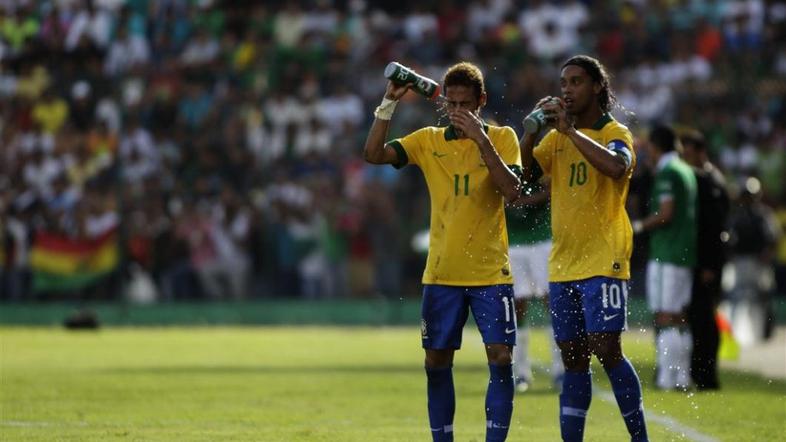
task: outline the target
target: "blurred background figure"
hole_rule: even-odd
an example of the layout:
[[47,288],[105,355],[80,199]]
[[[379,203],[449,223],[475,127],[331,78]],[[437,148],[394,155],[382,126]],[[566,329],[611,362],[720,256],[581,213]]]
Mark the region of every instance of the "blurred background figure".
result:
[[650,232],[646,283],[648,304],[653,315],[656,335],[656,386],[665,390],[678,389],[686,390],[690,385],[690,368],[692,336],[686,320],[686,312],[691,301],[693,278],[697,257],[697,184],[692,168],[679,158],[680,143],[676,133],[670,126],[657,125],[650,131],[646,145],[648,164],[654,175],[648,217],[632,222],[634,233]]
[[744,182],[732,207],[729,221],[730,245],[731,255],[728,288],[729,314],[735,336],[742,345],[748,345],[767,338],[771,335],[774,325],[773,297],[774,283],[773,263],[775,256],[775,247],[781,234],[780,228],[771,208],[761,201],[761,185],[758,179],[749,176]]
[[704,135],[695,130],[685,130],[680,137],[683,148],[682,157],[693,169],[697,183],[697,258],[693,276],[693,284],[690,303],[687,312],[687,319],[692,335],[692,347],[690,372],[694,385],[700,390],[712,390],[720,388],[717,372],[717,362],[720,338],[716,317],[716,310],[722,298],[721,285],[722,272],[727,259],[727,252],[726,248],[728,239],[727,225],[730,203],[725,180],[721,172],[710,162]]

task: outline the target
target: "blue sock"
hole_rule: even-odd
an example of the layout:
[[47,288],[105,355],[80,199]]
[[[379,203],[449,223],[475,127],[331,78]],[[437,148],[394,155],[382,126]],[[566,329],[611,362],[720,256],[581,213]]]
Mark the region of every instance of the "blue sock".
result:
[[569,442],[576,441],[582,441],[585,424],[586,415],[590,405],[592,396],[592,384],[590,372],[576,372],[566,371],[563,380],[562,392],[560,395],[560,428],[563,441]]
[[427,381],[428,412],[432,437],[434,442],[453,442],[453,421],[455,409],[455,394],[452,373],[452,367],[440,368],[430,368],[426,367]]
[[622,362],[612,369],[606,370],[616,399],[620,410],[632,440],[636,442],[647,441],[648,439],[644,416],[642,396],[640,381],[633,366],[626,358]]
[[489,364],[490,378],[485,402],[487,423],[486,440],[488,442],[504,441],[506,439],[511,420],[513,406],[514,386],[512,368],[512,364],[501,365]]

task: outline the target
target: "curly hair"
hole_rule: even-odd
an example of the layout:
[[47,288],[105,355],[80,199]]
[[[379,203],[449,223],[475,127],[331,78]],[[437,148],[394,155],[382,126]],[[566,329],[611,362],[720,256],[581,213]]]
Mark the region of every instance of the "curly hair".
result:
[[598,96],[599,105],[604,112],[608,112],[612,110],[617,103],[616,97],[610,86],[610,75],[606,69],[600,61],[592,57],[585,55],[578,55],[570,58],[562,65],[562,69],[570,65],[574,65],[580,67],[585,70],[590,77],[596,82],[601,85],[601,90]]
[[463,86],[471,88],[475,91],[475,96],[478,101],[485,92],[484,78],[480,69],[475,65],[469,62],[464,61],[451,66],[446,72],[443,78],[443,84],[445,89],[450,86]]

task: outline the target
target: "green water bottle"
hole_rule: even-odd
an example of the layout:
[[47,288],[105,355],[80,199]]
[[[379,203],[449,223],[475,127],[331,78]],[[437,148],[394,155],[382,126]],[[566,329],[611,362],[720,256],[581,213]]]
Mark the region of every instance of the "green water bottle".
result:
[[[525,133],[530,134],[538,133],[549,121],[554,116],[549,114],[545,113],[543,109],[539,107],[526,116],[522,122],[524,127]],[[558,103],[558,99],[555,98],[551,100]]]
[[425,96],[430,99],[433,99],[441,93],[441,87],[437,82],[429,78],[416,73],[411,69],[396,62],[390,62],[386,67],[384,71],[384,76],[395,83],[401,85],[409,83],[413,83],[413,89],[417,92]]

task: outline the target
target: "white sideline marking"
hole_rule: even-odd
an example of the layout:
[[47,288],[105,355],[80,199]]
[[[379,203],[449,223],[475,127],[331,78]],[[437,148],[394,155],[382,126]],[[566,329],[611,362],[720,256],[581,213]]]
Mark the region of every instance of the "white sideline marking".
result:
[[53,425],[49,422],[45,422],[37,421],[39,422],[31,421],[2,421],[2,426],[19,427],[23,427],[27,428],[34,427],[48,427]]
[[[5,426],[11,427],[32,428],[56,427],[60,427],[65,426],[61,423],[41,421],[23,421],[8,420],[4,421],[0,421],[0,425]],[[77,422],[75,423],[68,426],[86,427],[88,423],[84,422]]]
[[[698,442],[718,442],[718,440],[712,437],[679,422],[675,419],[665,414],[655,413],[648,413],[645,407],[645,416],[647,421],[652,422],[656,422],[670,431],[681,435],[691,440]],[[594,395],[596,395],[606,402],[610,403],[616,406],[616,399],[611,392],[598,388],[593,388]]]
[[[675,419],[668,415],[659,413],[650,413],[645,406],[645,415],[646,421],[657,423],[674,433],[676,433],[690,440],[697,442],[719,442],[719,440],[681,423]],[[599,388],[593,386],[593,396],[599,397],[605,402],[617,405],[616,400],[612,392]],[[542,372],[549,373],[551,370],[539,361],[532,361],[533,367]]]

